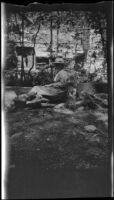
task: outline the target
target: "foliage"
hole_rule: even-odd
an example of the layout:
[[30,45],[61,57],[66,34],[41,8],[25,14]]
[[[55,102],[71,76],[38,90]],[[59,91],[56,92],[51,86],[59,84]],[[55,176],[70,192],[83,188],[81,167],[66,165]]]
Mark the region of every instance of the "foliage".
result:
[[15,50],[15,42],[11,42],[7,44],[5,45],[7,45],[6,48],[6,54],[5,65],[5,69],[11,69],[16,68],[17,64],[17,56]]
[[[100,33],[101,37],[101,41],[103,46],[103,51],[106,51],[106,17],[103,13],[99,12],[95,13],[93,12],[89,12],[77,11],[75,12],[71,10],[68,11],[59,11],[45,12],[41,11],[37,12],[33,11],[34,12],[18,13],[11,13],[11,14],[7,16],[7,34],[9,38],[9,40],[11,40],[13,35],[13,41],[17,41],[22,42],[22,18],[23,16],[24,24],[24,40],[28,41],[33,44],[34,48],[35,48],[36,43],[38,43],[42,37],[48,52],[49,51],[53,51],[54,42],[56,41],[57,43],[57,53],[59,52],[58,48],[64,48],[68,51],[71,49],[70,44],[70,39],[65,45],[60,36],[59,35],[60,33],[69,34],[68,37],[72,32],[72,36],[71,39],[74,46],[75,44],[76,66],[76,70],[78,71],[82,71],[83,66],[86,59],[87,52],[89,48],[87,44],[89,44],[89,31],[94,28],[95,32],[96,33]],[[30,75],[29,80],[26,78],[25,82],[30,81],[30,85],[34,81],[33,85],[39,83],[43,84],[46,82],[50,82],[50,76],[49,74],[46,78],[45,73],[47,73],[48,72],[42,72],[41,71],[39,79],[37,74],[36,78]],[[47,37],[45,37],[46,33],[42,33],[44,29],[49,31],[52,32],[51,28],[52,29],[57,31],[57,42],[55,38],[51,42],[50,33],[49,34],[48,40],[47,42]],[[7,56],[12,58],[8,59],[8,63],[7,67],[13,66],[16,67],[16,63],[13,54],[8,53]],[[81,46],[84,53],[83,55],[78,55],[78,51],[80,46]],[[32,67],[33,69],[34,63],[34,58],[33,60],[33,64],[29,71],[29,75],[31,72]],[[45,77],[43,77],[43,73],[44,75]]]
[[18,85],[18,79],[17,79],[15,70],[10,70],[12,69],[5,71],[4,72],[4,79],[5,85],[12,86]]
[[96,13],[97,12],[89,13],[87,16],[87,17],[90,28],[95,30],[95,33],[99,33],[101,35],[101,39],[103,47],[103,49],[106,57],[106,30],[107,22],[106,18],[105,13],[103,13],[99,11]]
[[50,73],[45,71],[42,71],[37,74],[33,76],[32,84],[35,85],[45,85],[51,83],[52,83],[52,78]]

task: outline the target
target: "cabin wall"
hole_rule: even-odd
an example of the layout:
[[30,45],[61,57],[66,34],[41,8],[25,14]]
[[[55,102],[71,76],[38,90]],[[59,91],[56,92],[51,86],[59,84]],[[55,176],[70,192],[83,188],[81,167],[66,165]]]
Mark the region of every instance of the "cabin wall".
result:
[[[28,56],[23,58],[24,65],[24,69],[27,70],[28,68],[28,70],[32,67],[33,61],[33,56],[32,55],[28,55]],[[21,68],[22,56],[18,56],[18,63],[17,66],[19,70]],[[34,60],[35,62],[35,57]],[[34,62],[34,64],[35,64],[35,63]],[[35,69],[35,66],[34,67]]]

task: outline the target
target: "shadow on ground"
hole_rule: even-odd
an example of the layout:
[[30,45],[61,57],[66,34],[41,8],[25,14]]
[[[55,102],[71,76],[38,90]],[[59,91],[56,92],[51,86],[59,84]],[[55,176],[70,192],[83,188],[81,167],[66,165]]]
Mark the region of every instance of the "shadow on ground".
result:
[[99,111],[95,110],[93,111],[89,110],[77,111],[72,114],[68,114],[58,113],[53,110],[53,108],[37,109],[24,108],[22,109],[18,109],[13,112],[6,113],[7,133],[9,137],[10,150],[9,148],[10,161],[7,179],[7,190],[8,198],[11,199],[50,198],[85,197],[105,197],[110,196],[110,179],[109,174],[110,174],[108,166],[109,165],[108,144],[108,114],[106,109]]

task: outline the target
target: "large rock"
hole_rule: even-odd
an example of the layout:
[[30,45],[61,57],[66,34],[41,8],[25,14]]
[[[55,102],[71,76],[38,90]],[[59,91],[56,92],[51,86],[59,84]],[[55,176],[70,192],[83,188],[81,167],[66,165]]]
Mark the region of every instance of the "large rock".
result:
[[10,111],[14,109],[15,107],[15,100],[17,97],[16,93],[15,92],[11,90],[12,91],[5,91],[4,99],[5,103],[4,102],[5,110],[6,110]]
[[27,94],[23,94],[19,95],[15,98],[15,103],[16,107],[20,107],[21,108],[27,106],[34,108],[39,107],[53,107],[52,103],[64,102],[66,99],[67,95],[67,91],[66,91],[64,86],[59,82],[60,83],[53,83],[48,85],[42,86],[34,86]]
[[101,83],[93,82],[89,82],[87,83],[79,83],[77,86],[77,93],[78,97],[82,97],[80,96],[85,93],[89,94],[93,94],[92,95],[96,93],[99,94],[99,93],[103,93],[105,97],[106,95],[107,97],[108,91],[108,87],[107,83]]
[[15,103],[16,107],[23,107],[27,104],[26,103],[28,96],[27,94],[22,94],[16,97],[18,98],[15,99]]
[[57,104],[54,108],[54,111],[57,112],[65,114],[69,114],[68,115],[70,114],[71,116],[73,113],[74,112],[67,108],[66,107],[65,103],[59,103],[61,104]]
[[29,97],[34,94],[35,96],[36,94],[36,98],[40,98],[38,97],[43,98],[41,97],[48,99],[52,102],[63,102],[66,98],[66,91],[63,90],[59,88],[55,88],[52,86],[48,86],[48,85],[46,86],[34,86],[30,91],[28,94]]
[[66,106],[65,105],[64,103],[59,103],[61,104],[57,104],[54,108],[55,109],[62,109]]
[[107,113],[97,112],[99,111],[95,112],[94,115],[98,118],[96,119],[103,122],[107,122],[108,124],[108,114]]
[[38,98],[36,98],[30,101],[27,101],[26,104],[27,108],[28,107],[34,108],[41,107],[41,100]]
[[79,106],[81,107],[77,108],[77,111],[83,111],[84,110],[84,106]]
[[108,94],[104,93],[98,93],[97,92],[96,97],[107,100],[108,98]]
[[97,128],[93,125],[88,125],[84,127],[85,130],[89,132],[93,132],[97,130]]

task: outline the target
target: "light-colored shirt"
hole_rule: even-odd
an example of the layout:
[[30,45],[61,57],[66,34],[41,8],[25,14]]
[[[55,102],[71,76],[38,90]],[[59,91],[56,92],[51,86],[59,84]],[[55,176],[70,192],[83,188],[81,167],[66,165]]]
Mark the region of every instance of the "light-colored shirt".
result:
[[91,63],[90,68],[90,74],[95,73],[96,69],[95,64],[93,63]]

